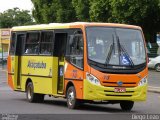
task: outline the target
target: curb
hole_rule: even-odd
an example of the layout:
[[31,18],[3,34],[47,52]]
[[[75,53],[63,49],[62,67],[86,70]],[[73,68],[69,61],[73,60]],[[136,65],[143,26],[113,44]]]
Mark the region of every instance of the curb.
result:
[[148,86],[148,92],[159,93],[160,93],[160,87],[158,87]]

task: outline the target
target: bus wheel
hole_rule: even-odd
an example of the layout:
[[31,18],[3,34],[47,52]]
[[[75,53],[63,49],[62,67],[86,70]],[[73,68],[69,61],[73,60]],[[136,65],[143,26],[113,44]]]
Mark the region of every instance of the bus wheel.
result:
[[132,107],[133,109],[134,102],[132,101],[121,101],[120,104],[121,109],[125,111],[131,111]]
[[44,96],[45,95],[41,94],[34,93],[34,87],[32,82],[29,82],[27,85],[26,92],[26,96],[28,101],[32,103],[33,102],[43,102],[44,98]]
[[67,99],[67,105],[69,109],[75,109],[76,108],[78,104],[78,100],[76,98],[76,92],[74,87],[72,86],[70,86],[67,90],[67,97],[66,95]]

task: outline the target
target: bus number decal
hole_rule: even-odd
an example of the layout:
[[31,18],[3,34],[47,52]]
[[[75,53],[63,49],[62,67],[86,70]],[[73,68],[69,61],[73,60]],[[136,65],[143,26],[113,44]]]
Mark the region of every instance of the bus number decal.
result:
[[77,76],[77,70],[73,70],[72,73],[72,78],[76,78]]

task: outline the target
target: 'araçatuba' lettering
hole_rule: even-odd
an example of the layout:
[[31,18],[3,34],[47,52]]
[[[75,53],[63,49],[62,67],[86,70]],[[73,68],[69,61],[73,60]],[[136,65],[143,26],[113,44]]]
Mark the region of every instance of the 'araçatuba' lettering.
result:
[[34,62],[28,61],[28,63],[27,67],[36,69],[37,68],[46,69],[46,63],[42,62],[44,61],[40,62]]

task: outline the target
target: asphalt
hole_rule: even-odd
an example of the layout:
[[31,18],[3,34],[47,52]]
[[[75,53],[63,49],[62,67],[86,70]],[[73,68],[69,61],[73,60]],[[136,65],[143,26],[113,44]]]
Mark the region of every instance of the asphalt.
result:
[[[149,70],[149,79],[151,79],[150,83],[149,81],[148,84],[148,92],[159,93],[160,93],[160,72],[156,72],[154,71],[153,73],[153,70]],[[6,64],[2,66],[0,63],[0,73],[3,72],[7,72]]]

